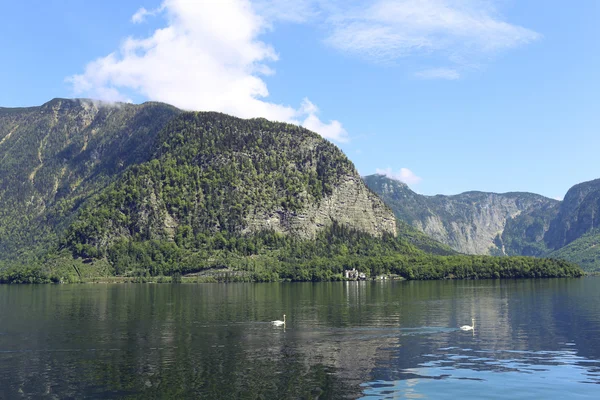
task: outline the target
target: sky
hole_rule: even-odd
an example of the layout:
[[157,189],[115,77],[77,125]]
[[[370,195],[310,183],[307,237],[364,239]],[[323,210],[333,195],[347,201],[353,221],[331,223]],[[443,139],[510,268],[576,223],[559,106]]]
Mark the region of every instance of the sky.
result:
[[600,2],[596,0],[559,1],[555,0],[254,0],[106,0],[99,2],[78,0],[4,1],[0,15],[0,107],[38,106],[56,97],[80,97],[139,103],[149,100],[166,102],[186,110],[219,111],[245,118],[260,117],[303,125],[337,144],[354,163],[361,175],[381,173],[404,182],[420,194],[455,194],[470,190],[499,192],[528,191],[560,199],[573,184],[600,177],[600,166],[597,155],[600,148]]

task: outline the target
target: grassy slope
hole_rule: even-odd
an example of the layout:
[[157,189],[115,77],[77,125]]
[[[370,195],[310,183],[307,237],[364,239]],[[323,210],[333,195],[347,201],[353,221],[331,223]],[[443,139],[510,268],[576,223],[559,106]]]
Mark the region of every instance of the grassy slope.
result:
[[600,233],[596,231],[586,234],[565,246],[546,255],[549,257],[563,259],[578,264],[585,270],[591,272],[596,272],[600,271]]

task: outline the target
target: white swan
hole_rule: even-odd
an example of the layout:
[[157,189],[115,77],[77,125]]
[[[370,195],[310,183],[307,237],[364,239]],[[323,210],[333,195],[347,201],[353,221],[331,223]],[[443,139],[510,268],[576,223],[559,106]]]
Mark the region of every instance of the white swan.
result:
[[474,321],[475,321],[473,317],[472,319],[472,326],[466,325],[460,327],[461,330],[466,331],[474,330],[474,325],[475,327]]
[[286,316],[287,315],[283,314],[283,321],[279,320],[276,320],[270,322],[275,326],[285,326],[286,324]]

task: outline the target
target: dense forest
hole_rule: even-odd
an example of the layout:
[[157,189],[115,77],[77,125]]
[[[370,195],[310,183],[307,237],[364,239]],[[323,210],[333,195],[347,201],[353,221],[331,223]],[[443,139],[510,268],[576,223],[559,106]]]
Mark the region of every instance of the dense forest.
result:
[[104,255],[103,247],[115,237],[126,236],[139,240],[168,239],[178,235],[197,235],[202,232],[238,232],[248,228],[253,219],[264,220],[264,215],[275,209],[289,216],[330,195],[342,177],[355,172],[352,164],[334,145],[296,126],[287,124],[274,124],[265,120],[243,120],[216,113],[187,113],[168,124],[157,139],[151,161],[132,167],[115,183],[111,185],[88,205],[70,228],[67,238],[70,244],[81,246],[80,254],[84,256]]
[[[355,269],[371,277],[391,274],[407,280],[451,279],[541,278],[548,277],[579,277],[584,274],[578,266],[561,260],[520,257],[473,256],[454,254],[438,255],[425,253],[405,239],[386,234],[380,238],[334,223],[331,227],[320,232],[315,240],[301,239],[271,231],[249,236],[226,234],[222,233],[191,235],[189,230],[178,232],[175,241],[121,239],[108,248],[106,254],[97,256],[106,260],[104,274],[135,278],[134,281],[181,281],[181,276],[215,270],[226,270],[223,274],[212,275],[201,281],[230,281],[261,282],[285,280],[290,281],[315,281],[342,280],[344,270]],[[36,266],[6,268],[0,274],[0,283],[83,282],[80,270],[85,264],[69,263],[70,253],[63,252],[48,257]],[[166,276],[174,277],[166,280],[153,278]],[[75,255],[79,250],[71,249]],[[86,262],[94,263],[90,257]]]
[[122,104],[116,106],[85,100],[54,99],[39,107],[21,108],[0,108],[0,260],[34,260],[56,245],[82,205],[130,167],[149,160],[152,147],[160,130],[181,111],[171,106],[158,103],[146,103],[142,105]]
[[594,229],[579,238],[555,251],[548,254],[549,257],[568,260],[581,266],[586,270],[592,272],[600,272],[600,229]]

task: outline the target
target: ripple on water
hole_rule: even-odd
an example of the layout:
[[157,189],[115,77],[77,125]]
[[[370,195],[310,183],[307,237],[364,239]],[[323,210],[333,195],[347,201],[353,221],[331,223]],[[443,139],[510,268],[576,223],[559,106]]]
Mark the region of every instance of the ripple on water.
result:
[[[480,398],[482,391],[491,388],[503,388],[485,392],[485,399],[512,399],[518,394],[519,399],[563,398],[567,392],[572,398],[576,396],[597,396],[600,382],[600,361],[586,359],[571,351],[526,351],[504,350],[474,351],[452,347],[442,348],[440,354],[427,354],[428,361],[420,363],[417,368],[409,368],[398,371],[397,380],[367,382],[363,386],[363,398],[423,398],[452,399],[460,397]],[[557,384],[561,390],[556,392]],[[449,350],[454,353],[444,353]]]

